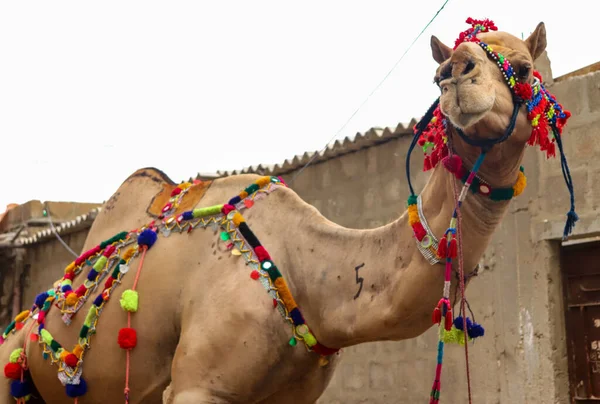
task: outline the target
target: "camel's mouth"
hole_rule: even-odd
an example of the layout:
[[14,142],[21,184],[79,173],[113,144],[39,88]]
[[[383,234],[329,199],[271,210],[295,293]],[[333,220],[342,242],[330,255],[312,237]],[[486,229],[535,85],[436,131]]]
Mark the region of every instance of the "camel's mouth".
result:
[[452,124],[464,130],[474,125],[485,117],[493,108],[496,97],[491,85],[467,83],[469,84],[447,85],[440,99],[440,106],[443,113],[448,117]]

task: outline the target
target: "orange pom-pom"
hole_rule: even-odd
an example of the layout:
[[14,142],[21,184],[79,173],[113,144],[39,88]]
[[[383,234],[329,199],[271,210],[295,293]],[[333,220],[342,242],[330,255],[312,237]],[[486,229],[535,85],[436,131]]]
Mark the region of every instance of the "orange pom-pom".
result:
[[79,297],[76,293],[72,292],[67,296],[65,300],[67,305],[72,306],[78,303]]
[[84,350],[82,346],[78,344],[73,350],[73,354],[78,358],[81,358],[82,355]]
[[17,363],[9,363],[5,365],[4,370],[4,374],[6,378],[14,380],[20,380],[21,376],[22,369],[20,365]]

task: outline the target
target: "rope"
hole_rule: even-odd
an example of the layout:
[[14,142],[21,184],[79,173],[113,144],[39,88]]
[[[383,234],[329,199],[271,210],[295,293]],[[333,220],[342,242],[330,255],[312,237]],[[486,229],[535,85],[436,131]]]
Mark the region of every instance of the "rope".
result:
[[460,310],[463,318],[463,330],[465,330],[465,357],[466,367],[467,387],[469,404],[472,404],[471,384],[469,364],[468,347],[467,335],[466,312],[465,305],[466,301],[465,294],[464,260],[463,253],[462,226],[462,214],[460,208],[460,204],[458,203],[459,193],[456,181],[452,178],[453,187],[455,200],[457,201],[456,214],[457,212],[457,239],[458,237],[457,249],[459,264],[459,285],[461,296],[461,306]]
[[47,203],[44,203],[44,209],[46,210],[51,228],[52,231],[58,240],[63,246],[66,249],[76,258],[80,256],[72,250],[60,236],[56,230],[52,221],[50,211],[48,208]]
[[318,155],[322,153],[333,140],[340,134],[359,111],[361,110],[371,97],[389,77],[397,67],[417,41],[445,7],[449,0],[445,0],[445,1],[435,14],[415,38],[412,42],[393,66],[383,78],[346,121],[335,134],[320,151],[315,153],[311,158],[292,178],[289,182],[290,186],[294,181],[314,160]]
[[[130,374],[130,349],[126,349],[126,365],[125,386],[124,391],[125,399],[125,403],[128,404],[129,402],[129,396],[130,390],[129,386]],[[140,261],[132,288],[135,291],[138,283],[145,256],[148,249],[148,247],[144,245],[142,248],[142,253]],[[131,311],[127,311],[127,327],[131,329]]]

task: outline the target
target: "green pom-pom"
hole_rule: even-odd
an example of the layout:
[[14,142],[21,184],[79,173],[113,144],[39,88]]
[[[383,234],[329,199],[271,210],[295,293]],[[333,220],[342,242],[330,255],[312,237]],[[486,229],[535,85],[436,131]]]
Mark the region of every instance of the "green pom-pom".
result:
[[295,337],[292,337],[289,341],[289,345],[293,347],[297,345],[297,341]]
[[11,362],[9,363],[17,363],[20,356],[23,351],[22,347],[17,349],[13,350],[10,355],[9,361]]
[[228,233],[224,231],[222,233],[221,231],[220,237],[222,241],[226,241],[230,239],[230,237]]
[[57,342],[57,341],[53,339],[50,344],[50,348],[55,352],[58,352],[59,349],[63,347]]
[[410,195],[408,198],[407,204],[409,205],[413,205],[417,204],[417,195]]
[[120,304],[123,310],[130,312],[136,312],[138,309],[138,292],[130,289],[128,289],[121,294]]

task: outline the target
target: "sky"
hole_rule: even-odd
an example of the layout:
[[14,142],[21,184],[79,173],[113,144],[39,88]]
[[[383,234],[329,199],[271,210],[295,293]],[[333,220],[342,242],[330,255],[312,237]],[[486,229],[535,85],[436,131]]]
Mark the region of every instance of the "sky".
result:
[[541,20],[546,24],[549,54],[554,78],[600,60],[600,47],[588,45],[596,33],[596,17],[584,0],[518,2],[518,8],[484,0],[451,0],[385,81],[347,125],[339,130],[390,70],[446,0],[394,1],[305,1],[301,3],[278,1],[108,1],[98,2],[64,1],[1,2],[0,12],[0,212],[9,203],[23,203],[29,200],[92,202],[106,201],[125,179],[138,168],[152,166],[161,169],[177,182],[202,173],[239,169],[250,165],[279,163],[298,154],[322,149],[330,140],[352,136],[373,127],[393,126],[420,117],[439,94],[432,81],[437,64],[432,59],[429,43],[432,33],[451,46],[459,32],[467,28],[466,17],[493,19],[501,30],[526,38]]

